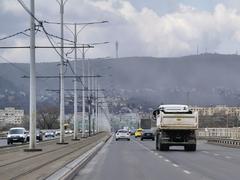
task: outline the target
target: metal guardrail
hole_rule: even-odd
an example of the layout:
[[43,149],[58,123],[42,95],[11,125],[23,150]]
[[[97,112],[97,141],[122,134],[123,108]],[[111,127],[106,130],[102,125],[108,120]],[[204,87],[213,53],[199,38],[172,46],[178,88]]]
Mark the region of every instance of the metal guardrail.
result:
[[7,131],[2,131],[4,132],[0,132],[0,139],[6,139],[7,137]]
[[197,137],[200,139],[210,139],[214,138],[229,139],[239,139],[240,141],[240,128],[236,127],[234,128],[202,128],[198,129],[197,133]]
[[229,139],[217,138],[215,139],[208,139],[208,143],[212,144],[216,144],[230,147],[240,148],[240,140]]

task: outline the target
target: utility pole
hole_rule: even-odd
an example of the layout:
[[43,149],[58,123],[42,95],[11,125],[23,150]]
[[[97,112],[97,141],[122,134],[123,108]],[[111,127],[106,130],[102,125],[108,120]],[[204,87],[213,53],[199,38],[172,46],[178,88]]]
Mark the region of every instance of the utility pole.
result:
[[85,137],[85,77],[84,79],[85,73],[85,54],[84,45],[82,49],[83,50],[82,53],[82,73],[83,79],[82,77],[83,82],[82,80],[83,85],[83,89],[84,89],[82,92],[82,137]]
[[[95,92],[95,125],[94,130],[95,128],[96,132],[98,132],[97,129],[98,129],[97,124],[97,120],[98,122],[97,118],[98,114],[97,116],[97,109],[98,103],[97,94],[98,90]],[[97,85],[97,79],[95,79],[94,84],[94,89],[98,89]]]
[[30,8],[32,15],[30,19],[30,62],[30,136],[29,149],[25,149],[25,151],[41,151],[41,149],[36,149],[36,106],[36,73],[35,68],[36,70],[35,61],[36,56],[35,53],[35,21],[34,17],[35,13],[35,0],[31,0],[30,3]]
[[[95,134],[95,122],[96,118],[95,111],[96,95],[95,97],[96,93],[95,91],[92,92],[93,96],[93,105],[92,103],[93,107],[92,110],[93,116],[92,120],[93,119],[92,123],[93,135]],[[96,88],[95,85],[95,78],[93,78],[92,81],[92,89],[94,90]],[[92,71],[92,77],[94,75]]]
[[[89,136],[91,136],[91,113],[92,109],[91,109],[92,107],[91,106],[92,102],[91,93],[89,90],[91,90],[91,78],[88,78],[87,80],[88,96],[88,118],[89,132]],[[90,64],[88,59],[87,64],[87,75],[90,75]]]
[[65,113],[65,109],[64,104],[65,106],[64,99],[64,73],[63,75],[64,71],[64,40],[63,42],[64,34],[63,22],[64,14],[64,4],[63,0],[61,0],[60,5],[60,9],[61,21],[60,25],[61,35],[61,56],[60,73],[60,106],[60,140],[58,144],[67,144],[65,143],[64,142],[64,129]]
[[97,132],[99,132],[99,107],[98,96],[99,98],[98,91],[99,87],[98,86],[98,81],[95,83],[97,83],[96,86],[97,91],[96,98],[97,99],[96,106],[97,104],[96,111],[96,120],[97,128]]
[[115,45],[116,47],[115,46],[116,50],[116,58],[120,57],[119,56],[118,52],[119,50],[119,44],[117,40]]
[[[77,104],[78,106],[77,101],[77,77],[75,77],[74,80],[74,133],[73,140],[78,140],[77,136],[78,132],[78,128],[77,115],[77,109],[78,111]],[[77,27],[75,23],[74,25],[74,40],[75,54],[74,52],[75,56],[74,67],[74,72],[76,76],[77,74],[76,75],[77,70],[77,47],[76,49],[77,43]]]

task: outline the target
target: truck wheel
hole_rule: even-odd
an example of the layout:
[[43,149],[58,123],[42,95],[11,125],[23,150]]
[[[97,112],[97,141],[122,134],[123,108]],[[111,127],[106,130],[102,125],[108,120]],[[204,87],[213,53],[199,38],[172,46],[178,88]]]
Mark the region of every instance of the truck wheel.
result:
[[141,141],[143,141],[143,138],[141,138]]
[[196,144],[192,144],[191,146],[190,144],[190,150],[188,151],[196,151]]
[[159,150],[159,138],[157,133],[156,136],[156,150]]
[[155,141],[155,138],[152,138],[152,141]]
[[184,148],[185,151],[196,151],[196,144],[192,144],[188,145],[185,145]]
[[160,144],[160,151],[168,151],[169,150],[169,146],[165,144]]

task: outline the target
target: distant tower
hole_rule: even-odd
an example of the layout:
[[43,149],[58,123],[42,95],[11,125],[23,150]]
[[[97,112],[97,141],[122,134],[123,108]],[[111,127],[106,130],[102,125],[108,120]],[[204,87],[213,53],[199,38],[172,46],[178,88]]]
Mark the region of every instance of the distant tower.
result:
[[118,54],[119,44],[117,40],[115,45],[116,51],[116,58],[120,57],[119,56]]

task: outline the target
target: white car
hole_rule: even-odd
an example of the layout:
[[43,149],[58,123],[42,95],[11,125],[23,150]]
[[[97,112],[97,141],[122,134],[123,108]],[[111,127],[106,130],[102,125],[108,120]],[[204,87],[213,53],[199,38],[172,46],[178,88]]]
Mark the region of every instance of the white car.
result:
[[120,139],[125,139],[129,141],[130,141],[130,134],[127,130],[121,129],[117,131],[116,136],[116,141],[118,141]]
[[7,144],[12,144],[14,142],[20,142],[25,143],[27,140],[27,132],[25,128],[21,127],[17,127],[15,128],[11,128],[8,133],[7,138]]
[[54,138],[55,137],[55,133],[52,131],[49,131],[45,132],[45,137],[50,137]]

